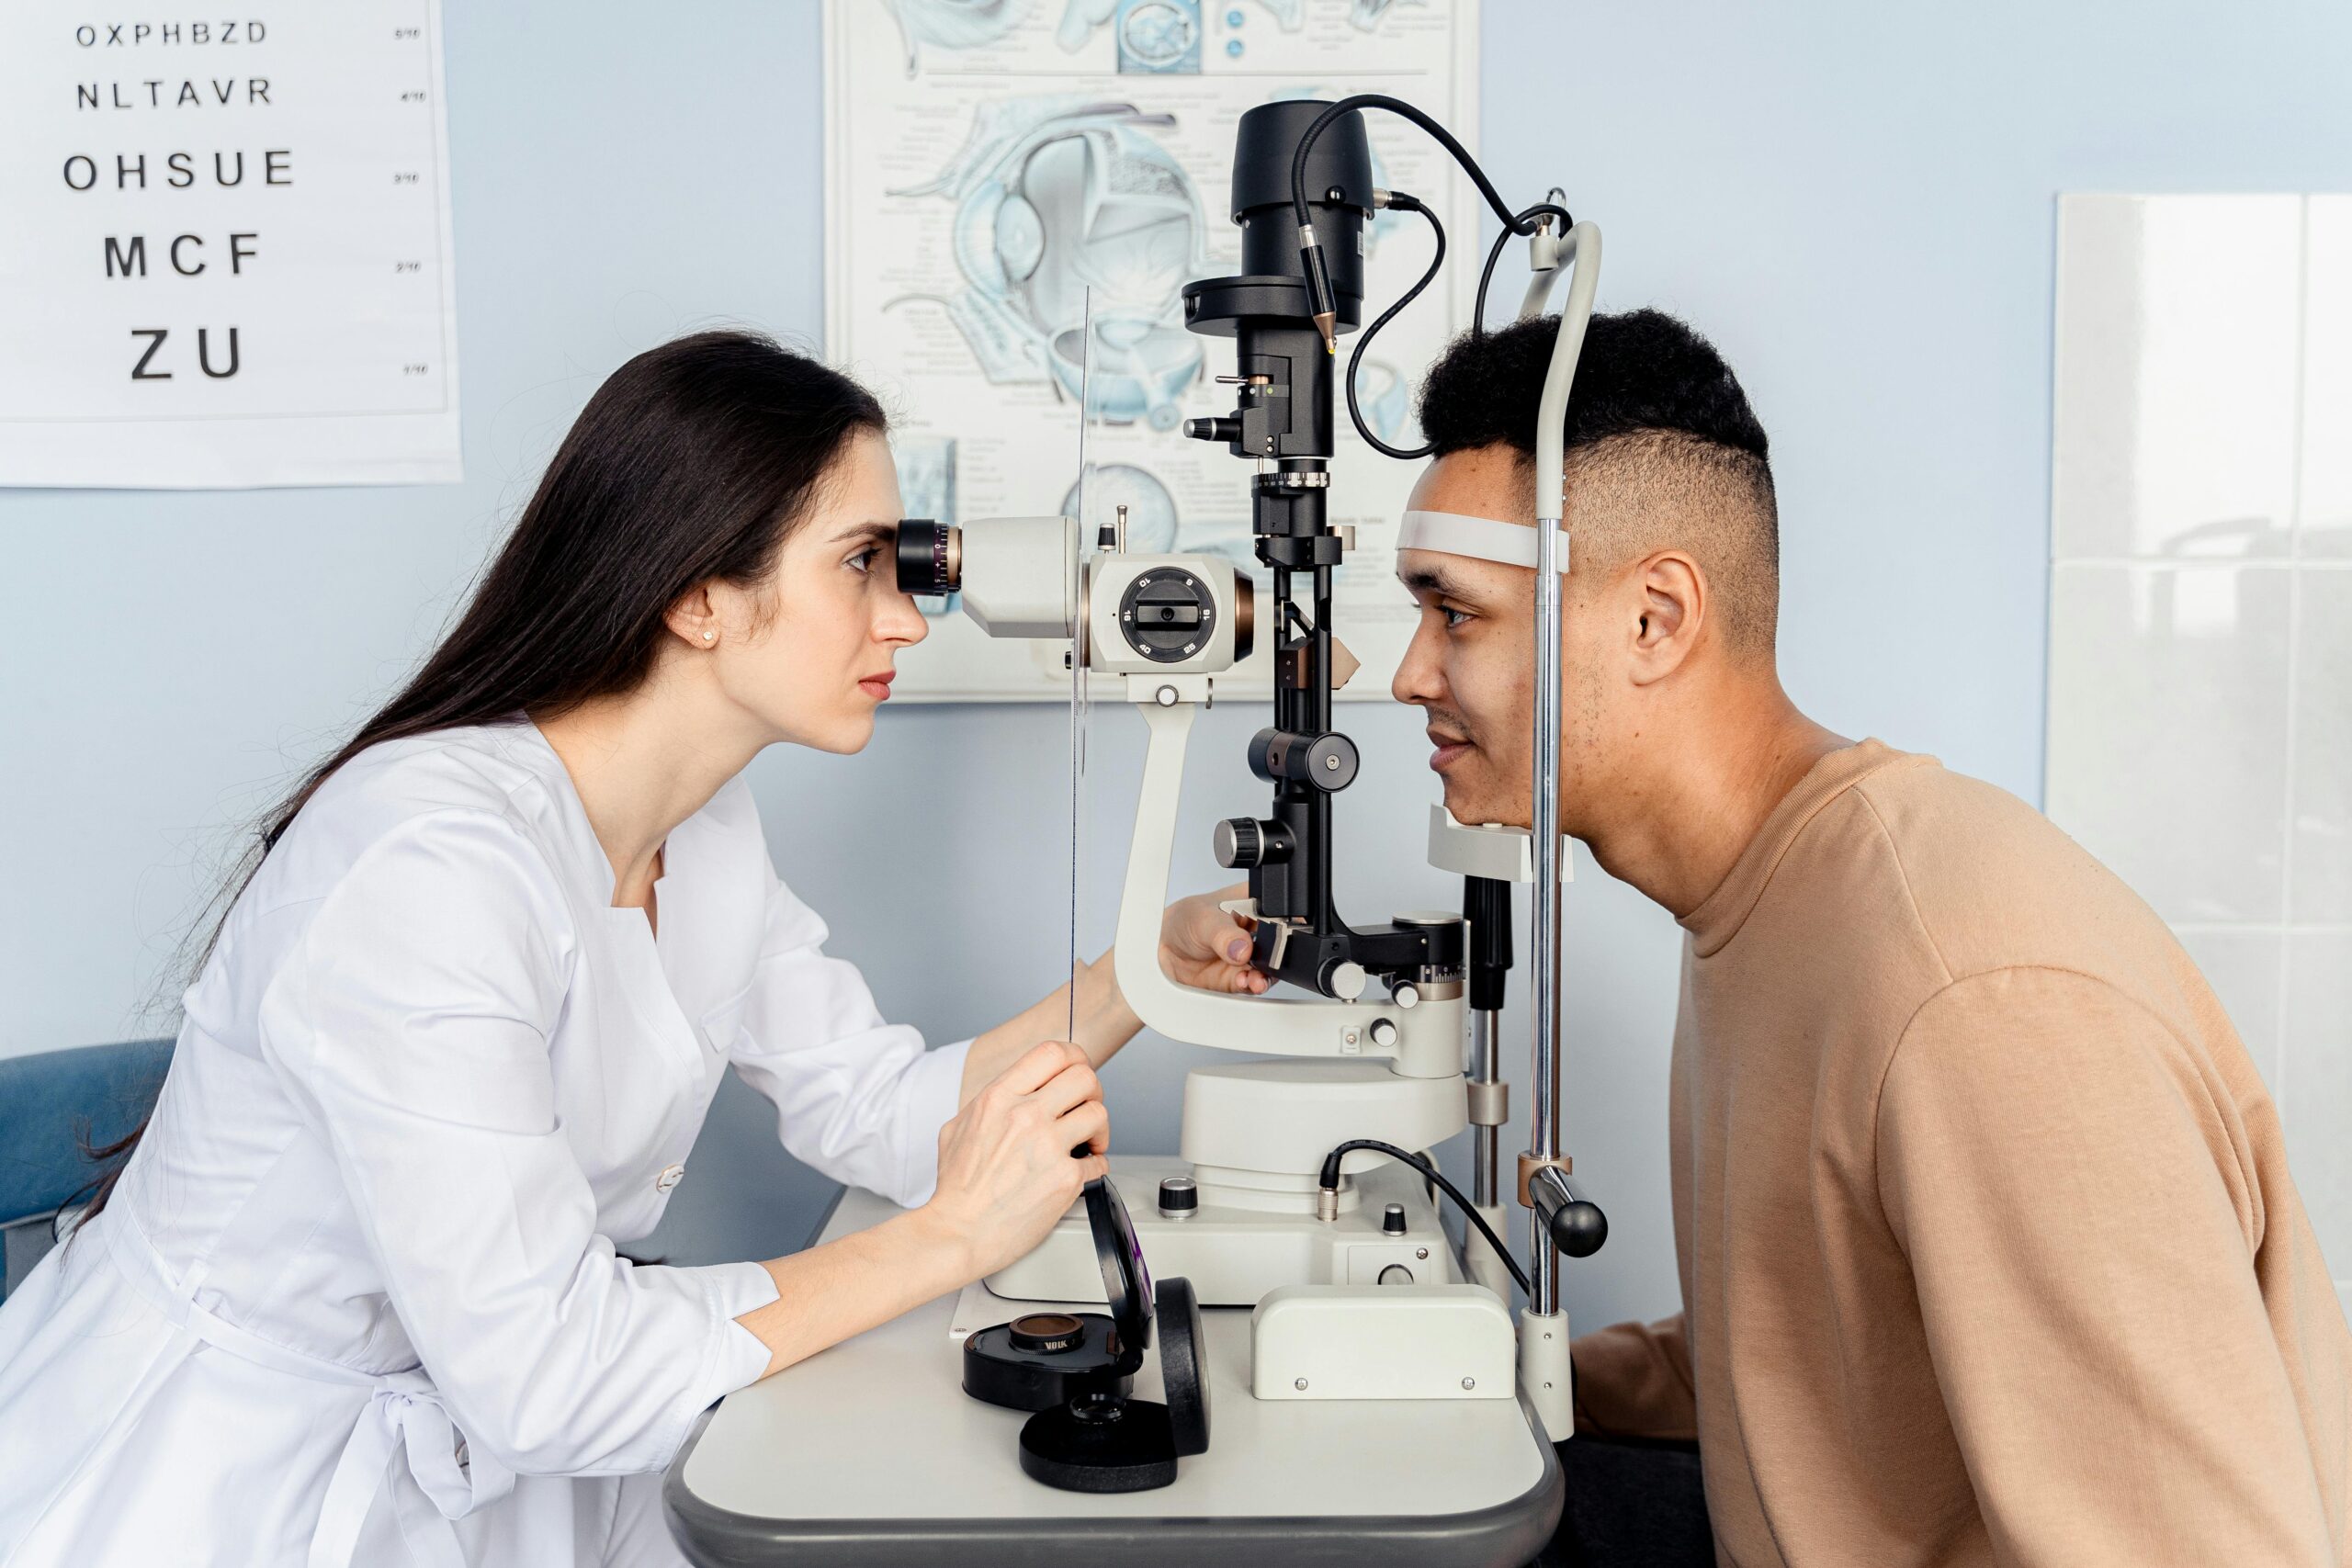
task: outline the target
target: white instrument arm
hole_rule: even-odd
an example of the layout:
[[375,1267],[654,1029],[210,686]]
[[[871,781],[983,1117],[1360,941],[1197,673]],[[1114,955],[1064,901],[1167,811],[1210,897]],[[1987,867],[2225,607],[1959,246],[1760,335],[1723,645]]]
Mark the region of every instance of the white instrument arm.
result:
[[[1224,994],[1182,985],[1165,975],[1159,957],[1186,745],[1197,707],[1190,699],[1161,705],[1148,697],[1137,703],[1150,732],[1121,907],[1114,952],[1114,971],[1125,999],[1148,1026],[1180,1041],[1250,1054],[1328,1057],[1387,1057],[1404,1077],[1438,1077],[1460,1075],[1464,1019],[1461,1001],[1429,1000],[1408,1010],[1389,1001],[1358,1002]],[[1134,682],[1147,688],[1158,684],[1146,676]]]

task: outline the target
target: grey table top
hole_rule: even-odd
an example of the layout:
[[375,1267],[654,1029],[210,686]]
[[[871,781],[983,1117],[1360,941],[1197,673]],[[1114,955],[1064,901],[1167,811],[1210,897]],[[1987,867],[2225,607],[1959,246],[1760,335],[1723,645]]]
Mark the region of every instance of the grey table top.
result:
[[[1247,1562],[1412,1563],[1442,1568],[1525,1563],[1549,1537],[1564,1490],[1556,1457],[1520,1401],[1257,1402],[1250,1393],[1250,1313],[1215,1308],[1204,1314],[1213,1439],[1207,1453],[1182,1461],[1178,1481],[1165,1489],[1125,1495],[1068,1494],[1033,1481],[1020,1470],[1015,1443],[1025,1415],[977,1402],[960,1390],[960,1346],[948,1333],[956,1298],[950,1294],[725,1398],[682,1450],[664,1481],[672,1533],[696,1564],[1062,1563],[1148,1568],[1244,1551]],[[894,1210],[871,1193],[846,1191],[818,1236],[822,1241],[878,1223]],[[1162,1396],[1156,1355],[1136,1378],[1139,1397]]]

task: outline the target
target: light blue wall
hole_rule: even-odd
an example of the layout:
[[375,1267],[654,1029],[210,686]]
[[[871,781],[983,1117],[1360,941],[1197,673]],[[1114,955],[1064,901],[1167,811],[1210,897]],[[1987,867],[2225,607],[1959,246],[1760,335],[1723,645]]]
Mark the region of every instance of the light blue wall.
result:
[[[1503,189],[1532,193],[1557,179],[1609,234],[1603,306],[1662,305],[1711,332],[1740,371],[1774,440],[1786,535],[1784,667],[1799,701],[1848,734],[1875,733],[2038,799],[2042,709],[2053,195],[2067,189],[2301,190],[2352,186],[2352,11],[2324,4],[1619,6],[1487,0],[1483,148]],[[0,919],[0,1054],[141,1032],[140,1009],[224,840],[292,767],[328,747],[422,652],[587,391],[623,357],[681,329],[738,320],[814,339],[821,322],[819,47],[811,0],[641,7],[511,0],[446,9],[468,481],[460,487],[198,494],[1,492],[0,805],[15,885]],[[858,759],[771,755],[753,773],[782,871],[822,910],[891,1011],[945,1037],[1001,1017],[1052,983],[1060,937],[1055,711],[899,709]],[[1670,922],[1583,863],[1571,899],[1571,1146],[1616,1224],[1608,1250],[1570,1273],[1569,1305],[1583,1325],[1674,1304],[1661,1131],[1664,1065],[1677,946]],[[814,1216],[817,1188],[761,1143],[758,1108],[725,1100],[658,1246],[685,1259],[781,1248]],[[1351,708],[1369,765],[1340,812],[1351,844],[1397,854],[1342,872],[1344,908],[1367,919],[1444,897],[1445,881],[1416,865],[1429,783],[1409,714]],[[1186,846],[1260,794],[1238,761],[1255,714],[1220,708],[1197,735]],[[1146,1041],[1110,1075],[1121,1144],[1169,1148],[1184,1053]],[[1096,752],[1098,863],[1108,874],[1123,847],[1116,789],[1141,754],[1129,715]]]

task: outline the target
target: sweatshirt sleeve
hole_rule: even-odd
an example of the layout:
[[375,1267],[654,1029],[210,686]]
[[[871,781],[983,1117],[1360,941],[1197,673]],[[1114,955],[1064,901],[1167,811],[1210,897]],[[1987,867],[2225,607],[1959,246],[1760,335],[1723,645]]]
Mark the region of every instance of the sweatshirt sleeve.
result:
[[912,1207],[926,1201],[936,1186],[939,1129],[957,1111],[968,1040],[928,1052],[917,1030],[886,1023],[856,966],[821,951],[829,933],[824,921],[771,874],[762,950],[737,1033],[727,1048],[737,1071],[776,1106],[780,1140],[792,1155],[833,1179]]
[[763,1374],[769,1353],[734,1317],[775,1298],[772,1280],[756,1263],[686,1269],[630,1264],[597,1229],[597,1202],[558,1113],[548,1038],[565,1002],[574,951],[568,908],[543,860],[509,823],[491,811],[463,808],[416,817],[369,845],[325,897],[261,1004],[261,1049],[322,1131],[399,1323],[469,1448],[518,1474],[583,1475],[658,1472],[673,1460],[695,1417],[713,1401]]
[[1913,1270],[1925,1333],[1946,1407],[2000,1563],[2026,1568],[2255,1562],[2320,1568],[2336,1562],[2287,1368],[2253,1271],[2263,1202],[2232,1138],[2236,1124],[2183,1046],[2155,1018],[2105,983],[2075,972],[2016,968],[1951,984],[1919,1010],[1897,1044],[1878,1107],[1878,1178],[1886,1215]]
[[1683,1314],[1648,1324],[1621,1323],[1576,1338],[1571,1347],[1577,1431],[1584,1434],[1689,1441],[1697,1439],[1695,1393]]

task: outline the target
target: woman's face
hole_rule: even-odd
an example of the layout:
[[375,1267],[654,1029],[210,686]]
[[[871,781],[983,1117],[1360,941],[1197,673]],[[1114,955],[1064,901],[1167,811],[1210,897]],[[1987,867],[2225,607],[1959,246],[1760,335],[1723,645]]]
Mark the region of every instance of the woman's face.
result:
[[896,652],[926,636],[927,623],[911,599],[896,587],[892,542],[901,502],[887,439],[865,430],[852,438],[800,523],[786,537],[768,581],[747,588],[711,585],[719,638],[715,665],[721,686],[734,702],[761,717],[779,739],[837,753],[855,753],[871,739],[876,710],[888,696]]

